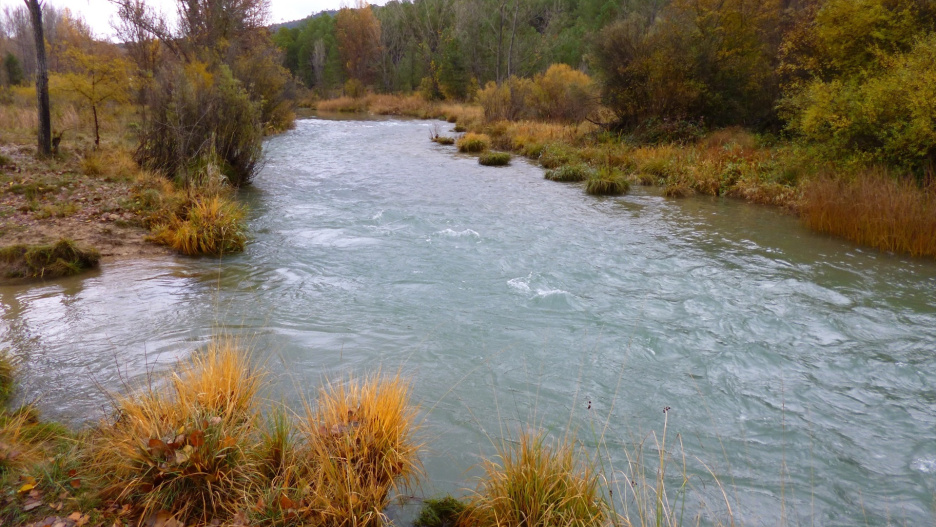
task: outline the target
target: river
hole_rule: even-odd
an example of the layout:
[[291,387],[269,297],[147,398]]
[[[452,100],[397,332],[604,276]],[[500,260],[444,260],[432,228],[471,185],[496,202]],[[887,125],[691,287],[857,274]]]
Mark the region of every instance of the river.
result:
[[105,390],[119,390],[169,366],[220,331],[244,335],[276,374],[272,392],[296,407],[326,379],[376,371],[401,371],[410,379],[424,418],[426,480],[416,494],[430,496],[471,488],[479,459],[494,452],[494,443],[534,425],[558,437],[571,428],[585,445],[601,444],[616,499],[634,475],[625,461],[641,441],[650,459],[667,415],[667,443],[675,457],[668,470],[671,495],[681,482],[683,452],[689,481],[686,510],[708,522],[727,519],[727,509],[709,468],[724,489],[736,520],[746,525],[805,524],[829,525],[932,524],[936,518],[936,263],[881,253],[807,231],[782,211],[708,196],[673,201],[646,187],[617,198],[588,197],[579,185],[544,181],[541,169],[518,158],[507,168],[481,167],[474,158],[430,142],[427,121],[306,119],[292,131],[266,141],[266,165],[243,196],[251,208],[251,241],[245,253],[222,260],[179,258],[117,262],[91,275],[28,286],[0,286],[0,348],[9,348],[21,364],[21,397],[37,400],[45,415],[77,424],[93,422],[107,409]]

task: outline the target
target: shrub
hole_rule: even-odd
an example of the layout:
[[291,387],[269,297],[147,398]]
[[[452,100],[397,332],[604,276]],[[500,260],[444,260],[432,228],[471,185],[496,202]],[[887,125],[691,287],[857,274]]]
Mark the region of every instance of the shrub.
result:
[[936,109],[931,103],[936,97],[936,32],[918,40],[908,52],[890,56],[878,71],[870,73],[863,71],[853,76],[811,81],[784,101],[784,107],[790,120],[789,127],[809,141],[823,145],[832,157],[858,157],[860,161],[880,162],[921,174],[936,167]]
[[491,141],[489,136],[485,134],[478,134],[469,132],[456,141],[459,152],[470,153],[479,153],[485,151],[490,147]]
[[583,164],[574,164],[570,165],[564,165],[556,169],[549,170],[544,174],[545,179],[561,182],[580,182],[585,181],[595,175],[595,171]]
[[148,106],[151,114],[142,131],[136,156],[139,163],[146,168],[158,171],[187,182],[208,157],[218,161],[223,174],[233,186],[248,184],[258,167],[264,130],[259,103],[251,101],[248,93],[225,64],[211,70],[204,64],[195,62],[184,66],[168,67],[157,76],[154,88],[149,95]]
[[486,461],[480,487],[459,523],[466,526],[489,526],[518,527],[523,526],[596,527],[605,525],[610,515],[608,507],[603,497],[598,473],[587,460],[582,463],[580,451],[570,444],[548,445],[544,437],[523,433],[517,442],[504,443],[498,450],[499,462]]
[[409,386],[399,377],[383,378],[378,375],[359,381],[352,380],[340,385],[329,385],[321,390],[315,409],[308,408],[302,428],[302,436],[308,446],[304,458],[310,461],[315,493],[309,497],[308,513],[316,515],[321,525],[345,525],[374,526],[383,524],[385,519],[382,511],[386,507],[391,491],[411,485],[422,470],[416,455],[419,447],[414,438],[416,411],[409,403]]
[[0,249],[0,264],[4,264],[4,273],[7,277],[16,278],[53,278],[78,274],[82,271],[96,267],[100,259],[100,255],[97,250],[90,248],[81,248],[69,239],[62,239],[54,244],[29,246],[25,245],[15,245]]
[[487,83],[484,88],[477,93],[478,101],[484,112],[484,118],[488,121],[506,120],[511,121],[529,118],[535,114],[529,105],[536,86],[530,79],[512,77],[498,85],[492,81]]
[[576,123],[582,121],[597,108],[599,94],[597,87],[592,79],[584,73],[573,69],[565,64],[554,64],[548,68],[544,74],[538,75],[534,78],[535,89],[531,95],[530,103],[533,107],[538,118],[548,120],[555,120]]
[[236,202],[224,196],[218,195],[208,196],[193,194],[183,206],[181,212],[172,214],[167,222],[155,227],[152,239],[156,242],[166,245],[183,254],[192,256],[201,255],[218,256],[243,251],[247,239],[244,226],[245,208]]
[[504,152],[484,152],[479,158],[479,164],[486,166],[504,166],[509,165],[511,158],[511,154]]
[[620,195],[629,192],[630,185],[621,172],[615,169],[603,168],[599,170],[587,180],[585,189],[588,194],[595,195]]

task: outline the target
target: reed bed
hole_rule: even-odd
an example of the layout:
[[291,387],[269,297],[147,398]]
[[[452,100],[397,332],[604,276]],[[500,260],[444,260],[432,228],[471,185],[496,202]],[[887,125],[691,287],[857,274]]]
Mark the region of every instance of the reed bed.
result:
[[837,235],[858,243],[884,250],[917,256],[936,257],[936,186],[931,182],[922,186],[913,180],[896,178],[881,170],[869,170],[852,179],[844,178],[821,177],[804,184],[802,203],[799,208],[802,220],[807,227],[820,232]]

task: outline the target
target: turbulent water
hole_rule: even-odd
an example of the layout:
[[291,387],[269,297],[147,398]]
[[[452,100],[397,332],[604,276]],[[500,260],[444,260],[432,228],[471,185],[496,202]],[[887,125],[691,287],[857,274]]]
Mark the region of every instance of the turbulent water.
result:
[[102,416],[108,402],[102,390],[118,390],[188,354],[220,330],[246,335],[277,373],[275,395],[296,405],[313,394],[324,378],[399,368],[411,379],[424,419],[426,482],[414,493],[429,496],[471,488],[479,459],[523,428],[539,427],[558,437],[573,429],[586,445],[601,444],[617,501],[637,474],[629,463],[642,441],[651,480],[666,408],[670,498],[677,498],[685,458],[687,515],[701,514],[705,522],[728,519],[723,490],[736,520],[748,525],[801,524],[834,525],[933,524],[936,475],[936,263],[883,254],[805,231],[793,218],[771,209],[723,199],[670,200],[642,187],[621,198],[590,198],[580,186],[545,181],[539,168],[516,159],[510,168],[480,167],[474,159],[428,141],[430,124],[419,121],[351,121],[311,119],[266,143],[266,165],[245,197],[250,203],[252,241],[244,254],[223,260],[178,258],[114,263],[92,276],[25,287],[0,287],[0,343],[21,360],[22,397],[39,400],[47,415],[79,423]]

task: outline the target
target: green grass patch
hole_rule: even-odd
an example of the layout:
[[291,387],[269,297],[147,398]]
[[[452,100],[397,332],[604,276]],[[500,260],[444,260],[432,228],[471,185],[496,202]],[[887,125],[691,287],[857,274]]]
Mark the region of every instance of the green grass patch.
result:
[[62,239],[51,245],[18,245],[10,246],[0,249],[0,267],[3,271],[3,275],[9,278],[52,278],[75,275],[97,266],[101,256],[97,250],[90,248],[79,248],[72,240]]
[[486,166],[506,166],[510,164],[512,157],[509,153],[503,152],[484,152],[479,158],[479,164]]
[[547,180],[562,182],[580,182],[585,181],[596,174],[595,170],[590,168],[583,164],[574,164],[572,165],[564,165],[558,168],[547,171],[544,176]]
[[446,496],[440,499],[428,499],[423,502],[423,506],[418,517],[414,523],[414,527],[455,527],[460,517],[467,508],[466,504],[451,496]]
[[620,171],[615,169],[603,168],[587,180],[585,189],[588,194],[593,195],[622,195],[628,192],[630,188],[630,184]]
[[580,159],[572,148],[562,144],[554,143],[542,148],[539,155],[539,161],[542,166],[547,169],[554,169],[563,166],[577,163]]

